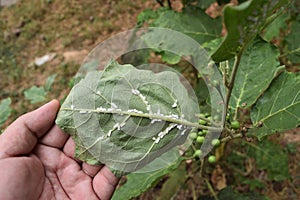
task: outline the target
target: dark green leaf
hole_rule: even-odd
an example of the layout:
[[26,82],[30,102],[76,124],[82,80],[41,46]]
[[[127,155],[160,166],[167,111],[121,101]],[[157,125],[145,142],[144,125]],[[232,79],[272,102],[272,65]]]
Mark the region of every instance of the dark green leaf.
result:
[[260,31],[267,19],[273,12],[277,8],[287,3],[287,0],[271,0],[273,1],[265,0],[249,0],[235,7],[229,6],[224,7],[224,23],[228,32],[224,40],[221,45],[212,56],[213,60],[219,62],[230,59],[236,55],[247,46],[248,43],[255,38],[255,37]]
[[178,167],[181,163],[181,158],[174,163],[172,163],[167,167],[156,171],[145,173],[135,173],[128,175],[127,176],[127,182],[122,186],[116,190],[112,198],[112,200],[126,199],[131,199],[138,196],[153,186],[164,176],[169,173],[178,168]]
[[45,87],[40,87],[32,86],[32,87],[24,91],[25,98],[31,102],[32,104],[42,102],[46,99],[46,92],[44,88]]
[[288,18],[288,14],[286,13],[284,13],[280,15],[265,28],[262,34],[261,34],[263,39],[269,42],[273,39],[278,37],[280,33],[281,30],[283,30],[287,29],[287,25],[286,21]]
[[230,105],[231,105],[233,109],[241,108],[247,108],[251,107],[262,93],[262,92],[266,90],[275,76],[278,69],[279,63],[276,58],[279,56],[279,51],[273,46],[268,43],[263,41],[261,38],[257,38],[247,49],[242,56],[239,67],[236,77],[235,82],[230,101]]
[[10,108],[11,102],[11,98],[7,98],[2,100],[1,99],[0,106],[0,127],[2,126],[9,117],[11,114],[12,109]]
[[199,126],[196,122],[195,113],[199,113],[199,109],[197,104],[189,95],[186,89],[180,81],[179,77],[176,73],[169,71],[161,72],[156,74],[148,70],[139,70],[131,65],[120,65],[116,62],[112,62],[102,71],[91,72],[77,84],[73,88],[60,110],[56,122],[65,132],[71,134],[77,146],[76,157],[91,164],[103,163],[109,166],[118,175],[134,171],[143,167],[153,160],[174,147],[185,142],[189,130],[194,126]]
[[272,83],[266,92],[260,97],[255,105],[251,111],[251,119],[254,125],[253,129],[249,133],[261,139],[265,136],[270,135],[276,132],[280,132],[291,129],[296,128],[300,123],[300,73],[294,73],[284,72],[277,77]]
[[158,27],[167,28],[178,31],[187,35],[194,39],[201,44],[209,40],[215,39],[220,37],[221,29],[221,19],[213,19],[208,16],[203,10],[199,9],[186,9],[181,13],[170,10],[164,9],[158,12],[158,17],[152,21],[151,26]]
[[185,182],[187,178],[187,174],[186,165],[183,164],[170,174],[168,180],[164,183],[162,188],[160,191],[159,197],[158,200],[172,199],[172,197],[174,197],[180,188]]

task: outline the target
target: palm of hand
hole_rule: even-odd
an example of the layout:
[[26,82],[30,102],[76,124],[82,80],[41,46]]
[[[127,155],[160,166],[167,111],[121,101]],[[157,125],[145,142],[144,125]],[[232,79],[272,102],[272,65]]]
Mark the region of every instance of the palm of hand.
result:
[[72,139],[61,131],[53,122],[59,106],[57,101],[53,101],[37,110],[23,116],[14,122],[0,137],[0,164],[1,168],[0,175],[0,199],[96,199],[109,199],[111,196],[118,181],[106,166],[91,166],[73,159],[73,154],[75,145]]

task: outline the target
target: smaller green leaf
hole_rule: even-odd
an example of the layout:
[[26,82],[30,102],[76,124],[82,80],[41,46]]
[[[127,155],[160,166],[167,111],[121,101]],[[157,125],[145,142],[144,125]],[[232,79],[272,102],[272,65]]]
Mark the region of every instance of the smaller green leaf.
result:
[[24,91],[25,98],[31,102],[32,104],[42,102],[46,99],[46,92],[44,88],[45,87],[40,87],[32,86],[32,87]]
[[268,0],[249,0],[235,7],[229,6],[224,7],[224,23],[228,32],[224,40],[218,49],[213,53],[212,57],[216,62],[220,62],[232,58],[245,48],[255,37],[260,31],[267,19],[273,12],[277,8],[287,3],[287,0],[270,1]]
[[3,99],[0,103],[0,127],[2,126],[9,117],[11,114],[12,109],[10,108],[11,102],[11,98],[5,98],[7,99]]
[[115,191],[114,196],[113,194],[112,200],[127,199],[131,199],[138,196],[156,184],[162,177],[178,168],[182,161],[183,160],[179,159],[174,163],[170,164],[169,167],[160,169],[159,170],[145,173],[134,173],[127,175],[127,182]]
[[269,86],[273,79],[277,73],[278,67],[280,64],[277,59],[279,55],[279,51],[272,45],[264,41],[258,36],[246,50],[242,56],[239,67],[236,77],[235,82],[230,101],[230,104],[233,109],[244,108],[248,108],[252,106],[260,96]]
[[56,74],[52,74],[54,75],[49,76],[46,81],[45,86],[45,90],[47,91],[51,91],[52,84],[53,84],[57,75]]
[[261,140],[265,136],[270,135],[276,132],[280,132],[298,127],[300,123],[300,73],[294,73],[284,72],[277,77],[272,83],[265,93],[260,97],[254,106],[251,111],[251,119],[255,127],[249,131],[249,135],[253,135]]
[[288,14],[284,13],[280,15],[265,28],[263,33],[261,35],[264,40],[269,42],[273,39],[279,36],[280,32],[280,30],[285,30],[287,27],[286,21],[288,18]]
[[159,196],[158,200],[172,199],[172,197],[174,197],[180,188],[185,182],[187,177],[187,173],[186,166],[187,165],[183,164],[179,167],[176,170],[170,174],[168,180],[164,183]]

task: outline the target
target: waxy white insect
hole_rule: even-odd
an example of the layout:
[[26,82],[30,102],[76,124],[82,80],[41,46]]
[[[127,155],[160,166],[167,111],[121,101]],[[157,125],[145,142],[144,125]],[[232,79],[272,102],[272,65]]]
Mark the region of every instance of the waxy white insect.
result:
[[177,106],[177,99],[176,99],[172,106],[172,108],[176,108]]

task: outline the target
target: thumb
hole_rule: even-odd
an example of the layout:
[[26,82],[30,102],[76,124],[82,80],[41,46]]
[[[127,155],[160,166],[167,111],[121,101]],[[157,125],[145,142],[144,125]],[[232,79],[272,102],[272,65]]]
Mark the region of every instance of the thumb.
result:
[[56,100],[52,100],[52,101],[35,110],[20,117],[8,127],[0,137],[0,159],[3,158],[15,156],[20,155],[29,154],[34,148],[37,142],[38,138],[42,136],[53,126],[56,115],[59,108],[59,102]]

